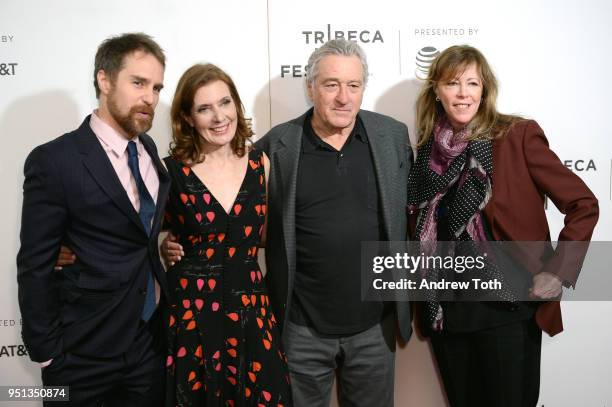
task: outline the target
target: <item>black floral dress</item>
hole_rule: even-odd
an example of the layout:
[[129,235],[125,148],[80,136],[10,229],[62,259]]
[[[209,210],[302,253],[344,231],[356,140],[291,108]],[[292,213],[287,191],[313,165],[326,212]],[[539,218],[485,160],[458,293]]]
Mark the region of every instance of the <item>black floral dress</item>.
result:
[[165,161],[172,180],[172,185],[165,220],[167,225],[178,238],[185,251],[185,257],[168,271],[168,281],[176,301],[171,307],[167,320],[169,332],[169,352],[167,358],[167,406],[291,406],[291,398],[286,358],[281,348],[280,337],[257,259],[258,246],[260,242],[266,213],[266,192],[262,154],[259,150],[250,150],[248,158],[248,169],[229,214],[190,168],[169,157]]

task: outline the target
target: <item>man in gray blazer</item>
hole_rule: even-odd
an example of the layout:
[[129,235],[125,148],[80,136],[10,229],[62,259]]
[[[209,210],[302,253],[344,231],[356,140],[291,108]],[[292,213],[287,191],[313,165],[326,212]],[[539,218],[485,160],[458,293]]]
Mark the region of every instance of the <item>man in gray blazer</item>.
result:
[[401,338],[407,342],[411,334],[409,302],[369,302],[361,300],[360,253],[362,241],[407,241],[406,201],[407,197],[407,177],[412,160],[407,128],[404,124],[386,116],[360,109],[368,74],[366,55],[356,43],[340,39],[330,41],[314,51],[309,59],[307,70],[307,89],[314,106],[302,116],[272,128],[255,146],[265,151],[271,162],[268,194],[267,244],[266,248],[267,272],[266,280],[272,304],[283,333],[283,341],[287,354],[296,406],[329,406],[333,378],[338,374],[340,404],[348,406],[392,406],[393,402],[395,331],[397,326]]

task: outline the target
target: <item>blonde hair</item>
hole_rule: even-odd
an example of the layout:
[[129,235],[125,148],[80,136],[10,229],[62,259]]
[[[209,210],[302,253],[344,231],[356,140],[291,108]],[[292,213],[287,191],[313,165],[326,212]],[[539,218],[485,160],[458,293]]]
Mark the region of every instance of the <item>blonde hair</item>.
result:
[[430,137],[439,114],[445,113],[442,105],[436,101],[435,89],[439,83],[460,76],[467,67],[474,64],[479,72],[483,88],[482,97],[478,111],[469,124],[470,134],[468,140],[483,139],[492,139],[503,137],[511,126],[518,121],[522,120],[520,116],[502,114],[497,111],[496,104],[498,89],[497,80],[489,64],[481,52],[476,48],[466,45],[460,45],[447,48],[435,59],[431,66],[426,80],[416,101],[417,131],[419,139],[419,146],[425,144]]

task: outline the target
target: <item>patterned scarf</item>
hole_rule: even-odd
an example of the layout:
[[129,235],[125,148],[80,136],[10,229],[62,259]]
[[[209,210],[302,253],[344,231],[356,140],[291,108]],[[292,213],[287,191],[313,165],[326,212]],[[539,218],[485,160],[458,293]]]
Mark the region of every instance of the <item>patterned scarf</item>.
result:
[[[491,140],[478,140],[466,141],[470,133],[467,127],[455,133],[444,114],[437,119],[431,139],[419,148],[416,162],[409,176],[408,183],[408,206],[411,211],[419,210],[416,231],[416,240],[428,243],[422,247],[427,256],[435,251],[438,231],[438,215],[442,199],[451,188],[455,190],[453,200],[449,202],[446,214],[449,234],[456,241],[487,241],[481,212],[492,196],[492,179],[493,173],[492,144]],[[435,290],[428,290],[425,308],[426,323],[435,331],[441,331],[443,327],[443,314]],[[502,275],[492,262],[487,262],[487,271],[491,277],[503,281]],[[429,269],[423,271],[429,281],[438,281],[441,270]],[[498,295],[505,300],[514,302],[514,295],[503,288]]]

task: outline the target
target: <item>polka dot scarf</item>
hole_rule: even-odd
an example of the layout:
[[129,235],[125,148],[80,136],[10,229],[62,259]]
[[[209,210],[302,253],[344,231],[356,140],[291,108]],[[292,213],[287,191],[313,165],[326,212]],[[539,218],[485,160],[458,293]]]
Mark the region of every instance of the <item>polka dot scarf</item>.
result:
[[[479,140],[465,141],[469,136],[469,129],[465,128],[455,133],[445,116],[441,116],[435,124],[433,134],[429,141],[418,149],[417,158],[408,179],[408,206],[410,211],[419,211],[416,229],[416,240],[428,243],[421,248],[425,255],[432,254],[436,247],[438,228],[437,215],[440,209],[440,203],[447,192],[454,189],[454,197],[448,204],[446,211],[449,234],[457,241],[487,241],[481,211],[486,205],[492,194],[493,165],[491,140]],[[429,290],[425,310],[426,323],[435,331],[443,330],[443,312],[436,298],[437,294],[435,290]],[[434,269],[422,270],[424,277],[431,281],[438,281],[442,271]],[[492,277],[504,280],[494,263],[488,262],[487,273]],[[513,295],[505,289],[498,294],[505,300],[514,301]]]

